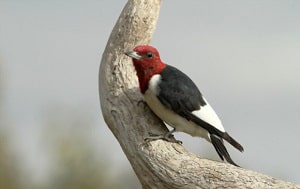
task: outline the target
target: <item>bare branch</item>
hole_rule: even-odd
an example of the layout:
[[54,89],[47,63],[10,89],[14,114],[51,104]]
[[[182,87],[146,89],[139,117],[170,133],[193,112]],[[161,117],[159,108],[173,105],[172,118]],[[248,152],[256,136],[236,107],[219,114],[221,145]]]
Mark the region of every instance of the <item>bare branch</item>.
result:
[[135,45],[148,44],[154,32],[160,9],[161,0],[129,0],[122,12],[112,32],[102,57],[99,74],[99,87],[100,99],[103,116],[107,124],[119,142],[123,150],[131,164],[144,189],[157,188],[173,189],[180,188],[246,188],[300,188],[300,187],[288,182],[283,181],[258,173],[233,166],[229,164],[203,159],[189,152],[181,145],[160,140],[145,143],[144,139],[148,137],[149,133],[160,134],[166,133],[167,129],[159,119],[153,114],[142,100],[138,87],[137,77],[130,59],[124,55],[124,51],[131,50]]

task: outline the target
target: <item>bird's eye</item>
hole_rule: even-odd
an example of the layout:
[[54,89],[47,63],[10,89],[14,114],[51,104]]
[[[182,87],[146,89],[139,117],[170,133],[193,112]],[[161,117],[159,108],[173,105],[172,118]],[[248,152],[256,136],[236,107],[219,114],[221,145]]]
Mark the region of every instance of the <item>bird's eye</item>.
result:
[[153,53],[149,52],[148,54],[147,52],[147,58],[152,58],[153,57]]

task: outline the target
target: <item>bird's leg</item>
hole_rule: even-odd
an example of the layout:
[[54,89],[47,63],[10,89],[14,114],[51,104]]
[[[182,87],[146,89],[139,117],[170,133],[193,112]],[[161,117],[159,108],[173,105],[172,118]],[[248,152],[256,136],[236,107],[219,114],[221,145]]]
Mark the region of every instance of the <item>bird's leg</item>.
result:
[[167,133],[164,134],[164,138],[170,138],[170,136],[174,136],[171,134],[173,133],[177,130],[174,128],[172,130],[167,132]]
[[174,128],[173,130],[169,131],[162,135],[156,135],[152,133],[149,133],[150,137],[145,138],[145,141],[148,142],[154,140],[162,139],[167,141],[170,142],[181,144],[182,144],[182,141],[178,140],[175,139],[172,134],[173,133],[177,130]]

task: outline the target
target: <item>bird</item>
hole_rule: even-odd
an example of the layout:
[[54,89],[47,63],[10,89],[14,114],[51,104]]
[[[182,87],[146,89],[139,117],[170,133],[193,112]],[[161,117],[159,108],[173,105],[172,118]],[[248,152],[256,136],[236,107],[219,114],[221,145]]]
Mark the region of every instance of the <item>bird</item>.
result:
[[195,83],[184,73],[178,69],[165,63],[161,60],[159,52],[155,47],[148,45],[140,45],[131,50],[124,53],[131,58],[138,78],[140,91],[143,96],[146,103],[155,114],[164,122],[174,128],[159,138],[169,141],[170,136],[176,131],[184,132],[192,136],[196,136],[204,138],[213,145],[217,153],[222,160],[239,167],[231,158],[224,144],[224,140],[225,140],[242,153],[245,149],[233,138],[226,132],[218,116],[199,90]]

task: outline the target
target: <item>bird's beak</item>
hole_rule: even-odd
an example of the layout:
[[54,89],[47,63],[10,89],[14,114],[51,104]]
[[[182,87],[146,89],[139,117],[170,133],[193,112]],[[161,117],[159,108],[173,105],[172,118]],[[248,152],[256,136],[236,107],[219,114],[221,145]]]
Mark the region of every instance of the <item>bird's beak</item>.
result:
[[134,59],[140,60],[141,58],[142,60],[142,56],[137,53],[138,52],[132,51],[127,51],[129,52],[125,52],[125,56],[126,55]]

